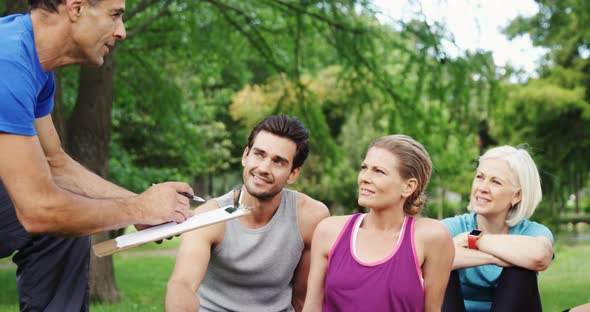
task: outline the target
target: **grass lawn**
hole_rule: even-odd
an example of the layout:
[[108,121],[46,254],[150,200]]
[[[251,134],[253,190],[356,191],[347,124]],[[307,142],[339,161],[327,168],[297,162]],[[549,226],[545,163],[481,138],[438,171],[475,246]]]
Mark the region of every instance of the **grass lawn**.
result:
[[547,270],[539,274],[539,284],[544,311],[560,311],[590,301],[590,261],[587,260],[590,255],[590,244],[586,244],[580,245],[557,245],[555,252],[556,256],[552,263]]
[[[103,305],[93,304],[90,311],[163,311],[165,287],[174,265],[174,252],[161,253],[165,250],[171,250],[178,246],[179,239],[165,242],[162,246],[151,244],[136,248],[131,252],[114,255],[117,284],[122,298],[121,303],[112,305]],[[590,253],[590,244],[578,245],[557,245],[556,250],[556,257],[549,269],[539,275],[541,295],[545,311],[561,311],[566,308],[590,301],[590,267],[587,258]],[[18,311],[16,289],[14,279],[15,267],[6,268],[8,260],[2,259],[0,263],[0,291],[0,312],[7,311]],[[150,250],[159,256],[151,254]]]

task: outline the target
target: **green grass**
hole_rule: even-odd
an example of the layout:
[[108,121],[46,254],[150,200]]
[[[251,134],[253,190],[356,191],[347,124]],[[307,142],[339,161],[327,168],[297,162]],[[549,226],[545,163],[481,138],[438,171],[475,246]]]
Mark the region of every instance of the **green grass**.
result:
[[174,257],[125,256],[127,257],[115,257],[116,278],[118,287],[120,291],[122,301],[118,304],[106,305],[92,304],[91,311],[164,311],[165,290],[167,281],[172,272],[174,265]]
[[556,256],[552,263],[547,270],[539,274],[539,285],[544,311],[560,311],[590,301],[590,268],[588,260],[590,253],[590,245],[586,244],[580,245],[558,245],[555,251]]
[[[131,252],[114,255],[117,285],[121,295],[121,303],[110,305],[93,304],[90,311],[163,311],[166,283],[173,269],[174,259],[173,255],[163,256],[150,256],[145,253],[151,250],[160,251],[165,249],[178,247],[180,239],[164,242],[162,246],[150,244],[136,248]],[[566,308],[590,301],[590,269],[587,258],[590,253],[590,244],[570,245],[559,244],[556,249],[556,257],[548,270],[540,273],[539,280],[541,295],[545,311],[561,311]],[[0,269],[0,312],[18,310],[14,267]],[[4,259],[1,263],[8,263]]]
[[[173,256],[162,256],[158,257],[148,256],[135,256],[132,252],[122,255],[115,255],[114,261],[117,285],[121,295],[121,303],[109,305],[92,304],[90,311],[163,311],[164,307],[165,290],[167,281],[172,272],[175,260]],[[0,269],[0,311],[18,311],[17,297],[15,281],[15,268],[8,269]]]

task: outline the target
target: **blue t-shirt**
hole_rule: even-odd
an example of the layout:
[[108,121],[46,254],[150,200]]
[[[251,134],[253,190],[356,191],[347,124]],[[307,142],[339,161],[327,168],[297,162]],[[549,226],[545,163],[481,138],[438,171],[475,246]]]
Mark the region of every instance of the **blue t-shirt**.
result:
[[32,23],[30,14],[22,15],[18,14],[0,18],[0,132],[31,136],[36,135],[36,131],[34,125],[35,119],[48,115],[53,110],[53,98],[55,87],[53,73],[44,71],[39,61],[35,44]]
[[[503,268],[495,265],[484,265],[470,268],[460,269],[459,274],[466,310],[470,312],[490,311],[491,306],[495,290],[498,284],[498,280]],[[442,220],[449,230],[452,238],[462,233],[470,231],[477,228],[476,218],[476,214],[472,212]],[[542,236],[548,237],[553,244],[553,236],[550,230],[545,226],[541,224],[527,220],[524,220],[509,228],[509,235]]]

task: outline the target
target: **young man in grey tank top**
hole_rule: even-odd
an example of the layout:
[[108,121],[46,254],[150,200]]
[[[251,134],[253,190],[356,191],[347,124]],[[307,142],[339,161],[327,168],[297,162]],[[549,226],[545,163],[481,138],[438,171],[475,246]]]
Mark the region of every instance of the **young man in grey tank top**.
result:
[[166,297],[166,311],[265,311],[301,311],[304,302],[309,268],[311,240],[314,229],[321,220],[329,216],[329,212],[325,205],[302,193],[284,189],[285,185],[296,181],[309,150],[309,134],[299,120],[282,115],[268,117],[259,123],[251,132],[242,156],[243,174],[243,184],[238,190],[232,191],[199,207],[195,213],[207,212],[232,203],[240,198],[243,205],[253,207],[251,213],[240,218],[185,233],[176,260],[175,269],[168,283]]

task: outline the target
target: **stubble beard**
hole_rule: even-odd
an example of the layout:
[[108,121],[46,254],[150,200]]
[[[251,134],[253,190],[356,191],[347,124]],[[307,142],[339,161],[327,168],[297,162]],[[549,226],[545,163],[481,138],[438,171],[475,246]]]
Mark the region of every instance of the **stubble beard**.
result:
[[268,191],[264,192],[259,192],[255,190],[253,190],[246,182],[246,178],[248,177],[243,177],[243,184],[245,187],[248,193],[249,194],[255,198],[260,201],[267,201],[272,199],[273,198],[282,191],[283,186],[277,190],[276,189],[272,189]]

